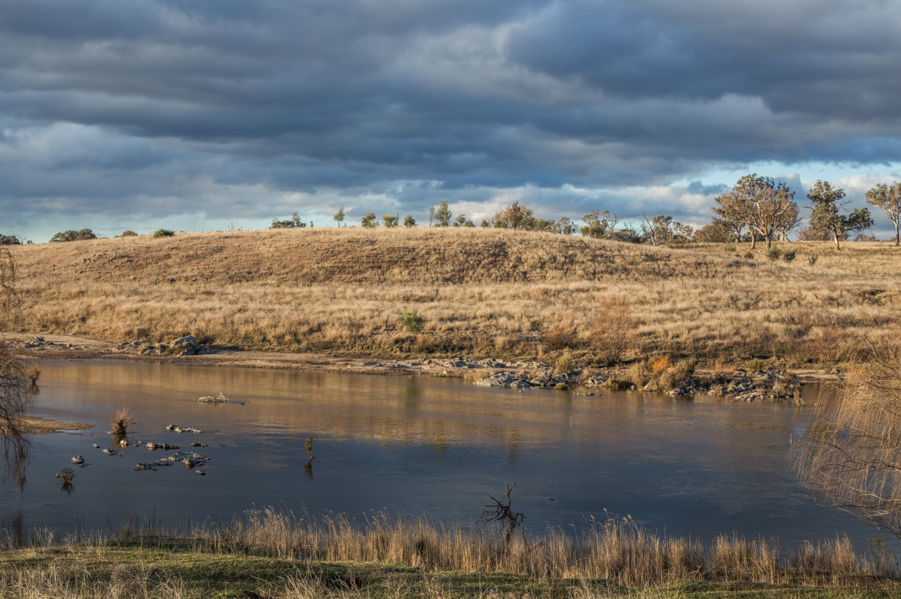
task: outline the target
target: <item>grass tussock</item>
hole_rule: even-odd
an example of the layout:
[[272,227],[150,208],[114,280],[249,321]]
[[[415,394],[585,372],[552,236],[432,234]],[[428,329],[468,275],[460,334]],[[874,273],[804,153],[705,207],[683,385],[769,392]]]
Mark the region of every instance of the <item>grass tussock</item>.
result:
[[[145,338],[162,342],[190,333],[207,343],[262,349],[399,356],[431,354],[535,358],[569,349],[583,363],[613,363],[643,355],[729,356],[733,363],[757,356],[776,357],[796,365],[840,362],[863,340],[897,337],[901,282],[897,249],[882,243],[849,244],[839,253],[819,241],[792,244],[799,257],[793,263],[765,261],[762,249],[751,252],[753,260],[739,257],[749,249],[741,243],[735,253],[724,253],[720,245],[693,244],[683,249],[644,246],[532,232],[471,229],[300,229],[184,234],[160,238],[144,236],[15,247],[21,303],[7,331],[84,335],[116,342]],[[415,332],[397,315],[416,312]]]
[[110,417],[111,432],[116,435],[123,435],[127,434],[128,428],[137,422],[137,420],[128,408],[117,408]]

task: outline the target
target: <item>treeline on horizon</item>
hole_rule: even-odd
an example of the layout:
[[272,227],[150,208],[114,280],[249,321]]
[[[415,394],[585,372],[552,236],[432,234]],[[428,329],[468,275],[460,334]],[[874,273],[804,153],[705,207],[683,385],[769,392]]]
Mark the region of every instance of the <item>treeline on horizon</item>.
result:
[[[768,249],[774,240],[789,241],[789,234],[797,229],[797,238],[802,241],[832,241],[837,249],[854,234],[857,241],[876,241],[875,236],[863,233],[874,225],[868,208],[846,210],[845,191],[819,179],[807,194],[811,211],[807,226],[801,229],[801,206],[794,200],[795,192],[786,185],[755,174],[743,176],[730,191],[715,198],[712,222],[697,230],[666,215],[644,216],[639,222],[622,221],[613,213],[596,209],[582,217],[581,225],[565,216],[556,221],[534,216],[534,210],[516,202],[499,210],[489,219],[482,219],[479,227],[546,232],[567,235],[581,234],[586,237],[630,243],[658,245],[677,243],[750,242],[754,248],[758,242],[765,242]],[[867,204],[884,212],[895,226],[895,246],[901,245],[901,183],[878,184],[864,194]],[[429,208],[429,227],[477,227],[464,212],[453,216],[447,201]],[[401,220],[399,215],[383,214],[381,225],[377,216],[370,212],[361,218],[361,227],[414,227],[418,224],[411,214]],[[91,229],[60,231],[49,242],[77,241],[97,238]],[[273,219],[270,228],[302,228],[307,226],[296,211],[289,220]],[[18,237],[0,234],[0,245],[15,245],[23,243]],[[339,226],[346,226],[346,212],[342,205],[332,218]],[[172,236],[174,231],[159,229],[153,237]],[[122,237],[137,235],[132,231],[124,231]]]

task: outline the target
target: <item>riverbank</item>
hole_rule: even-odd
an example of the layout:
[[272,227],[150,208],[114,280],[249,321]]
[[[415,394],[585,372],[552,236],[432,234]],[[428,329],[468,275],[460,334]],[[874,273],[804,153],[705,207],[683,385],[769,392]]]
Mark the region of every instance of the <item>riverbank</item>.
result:
[[53,540],[47,532],[19,540],[30,546],[0,552],[0,596],[12,598],[45,596],[80,597],[186,598],[190,597],[374,599],[504,598],[699,597],[891,597],[901,592],[896,566],[877,550],[864,557],[856,555],[848,542],[840,539],[800,547],[781,557],[777,542],[724,536],[707,546],[691,540],[655,537],[628,521],[609,522],[584,532],[579,541],[553,530],[539,537],[514,537],[506,550],[499,535],[433,526],[424,521],[377,518],[361,526],[338,515],[313,521],[270,510],[250,513],[247,521],[189,531],[163,530],[150,523],[132,522],[109,535]]
[[703,393],[738,401],[800,401],[800,390],[803,385],[817,385],[841,382],[843,375],[840,369],[823,369],[765,370],[720,366],[714,369],[692,369],[690,373],[665,385],[660,384],[660,376],[679,369],[667,360],[655,363],[637,363],[625,368],[576,368],[568,372],[561,372],[553,365],[537,360],[468,360],[461,358],[426,358],[422,360],[377,360],[365,357],[332,356],[308,353],[245,351],[241,349],[199,345],[191,336],[166,344],[157,344],[144,340],[116,344],[74,336],[33,336],[20,334],[0,334],[0,338],[10,344],[19,355],[28,359],[99,360],[116,360],[210,367],[233,367],[357,374],[461,378],[476,385],[514,388],[522,390],[533,388],[554,388],[593,396],[605,389],[663,392],[678,396],[688,396]]
[[[187,233],[160,239],[143,236],[14,247],[21,304],[4,329],[34,336],[75,335],[118,345],[143,340],[162,345],[190,334],[202,345],[325,356],[370,357],[369,361],[443,359],[556,362],[567,349],[578,367],[605,366],[598,340],[610,327],[600,305],[625,297],[623,351],[626,361],[664,356],[696,359],[702,368],[711,368],[718,359],[737,369],[757,360],[764,369],[830,369],[849,359],[865,340],[876,342],[898,338],[897,308],[901,300],[897,249],[881,243],[848,243],[840,253],[821,242],[791,243],[797,257],[791,262],[767,260],[764,247],[707,244],[655,247],[523,231],[424,228],[367,230],[346,228]],[[419,320],[400,323],[401,314],[415,310]]]

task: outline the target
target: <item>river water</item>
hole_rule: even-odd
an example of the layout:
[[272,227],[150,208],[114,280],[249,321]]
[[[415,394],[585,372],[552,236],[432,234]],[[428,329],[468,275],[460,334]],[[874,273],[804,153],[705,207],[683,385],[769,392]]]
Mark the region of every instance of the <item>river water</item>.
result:
[[[34,412],[36,416],[96,424],[94,431],[35,436],[24,491],[7,486],[0,495],[0,520],[68,530],[114,528],[136,514],[172,524],[229,520],[254,507],[275,506],[301,513],[343,512],[358,518],[382,509],[392,515],[426,515],[434,520],[470,523],[480,516],[487,494],[502,495],[505,483],[514,483],[513,508],[526,514],[526,525],[537,531],[548,525],[580,527],[587,517],[628,516],[662,534],[709,539],[722,533],[779,538],[783,546],[847,533],[861,550],[874,534],[842,511],[815,503],[799,484],[786,461],[790,437],[809,426],[813,409],[786,404],[733,403],[703,396],[690,400],[652,394],[602,392],[593,398],[560,391],[479,388],[459,380],[104,362],[44,361]],[[180,464],[155,471],[134,471],[137,462],[150,462],[171,453],[135,447],[119,448],[106,433],[112,410],[127,405],[137,418],[129,440],[172,444],[210,456],[203,477]],[[83,455],[88,466],[76,470],[72,488],[66,493],[55,476],[77,454]],[[207,405],[191,399],[222,392],[232,400],[224,405]],[[168,424],[200,428],[200,435],[168,433]],[[304,440],[312,432],[314,460],[308,468]],[[104,455],[93,443],[119,449],[116,456]],[[201,449],[186,447],[194,439],[209,444]]]

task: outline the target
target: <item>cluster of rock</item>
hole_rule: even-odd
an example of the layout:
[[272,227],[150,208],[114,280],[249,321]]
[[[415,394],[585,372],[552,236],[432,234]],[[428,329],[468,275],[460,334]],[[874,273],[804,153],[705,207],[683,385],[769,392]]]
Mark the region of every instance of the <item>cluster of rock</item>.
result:
[[[179,462],[189,469],[197,467],[198,468],[202,467],[211,458],[192,452],[177,452],[169,456],[149,463],[140,462],[136,465],[135,470],[140,471],[148,470],[152,471],[156,471],[158,467],[167,467]],[[203,471],[197,470],[198,474],[204,475]]]
[[196,399],[193,401],[204,403],[214,404],[225,403],[229,401],[221,392],[217,396],[204,396]]
[[46,348],[79,350],[83,349],[82,347],[73,345],[68,343],[56,343],[52,341],[45,341],[44,336],[37,336],[31,341],[24,344],[24,348],[35,349],[40,351]]
[[753,373],[739,373],[730,377],[728,381],[720,383],[716,382],[707,385],[706,392],[711,395],[728,397],[733,401],[745,401],[750,402],[758,400],[781,401],[793,400],[800,405],[804,403],[800,396],[800,384],[794,375],[781,370],[775,371],[760,371]]
[[178,433],[190,433],[199,434],[203,432],[200,429],[188,427],[180,427],[176,425],[171,424],[166,427],[167,431]]
[[149,442],[144,446],[149,450],[162,450],[166,451],[173,450],[177,450],[180,448],[177,446],[171,445],[164,443]]
[[579,375],[579,370],[569,374],[555,374],[550,367],[525,373],[506,370],[499,370],[493,371],[475,383],[479,386],[492,387],[504,387],[521,389],[526,388],[551,388],[563,385],[569,385],[573,377]]
[[203,355],[212,353],[211,348],[198,344],[193,336],[188,335],[175,340],[168,344],[152,344],[146,339],[142,339],[130,342],[124,342],[115,348],[116,351],[137,351],[142,355],[159,355],[169,353],[180,356],[184,356]]

